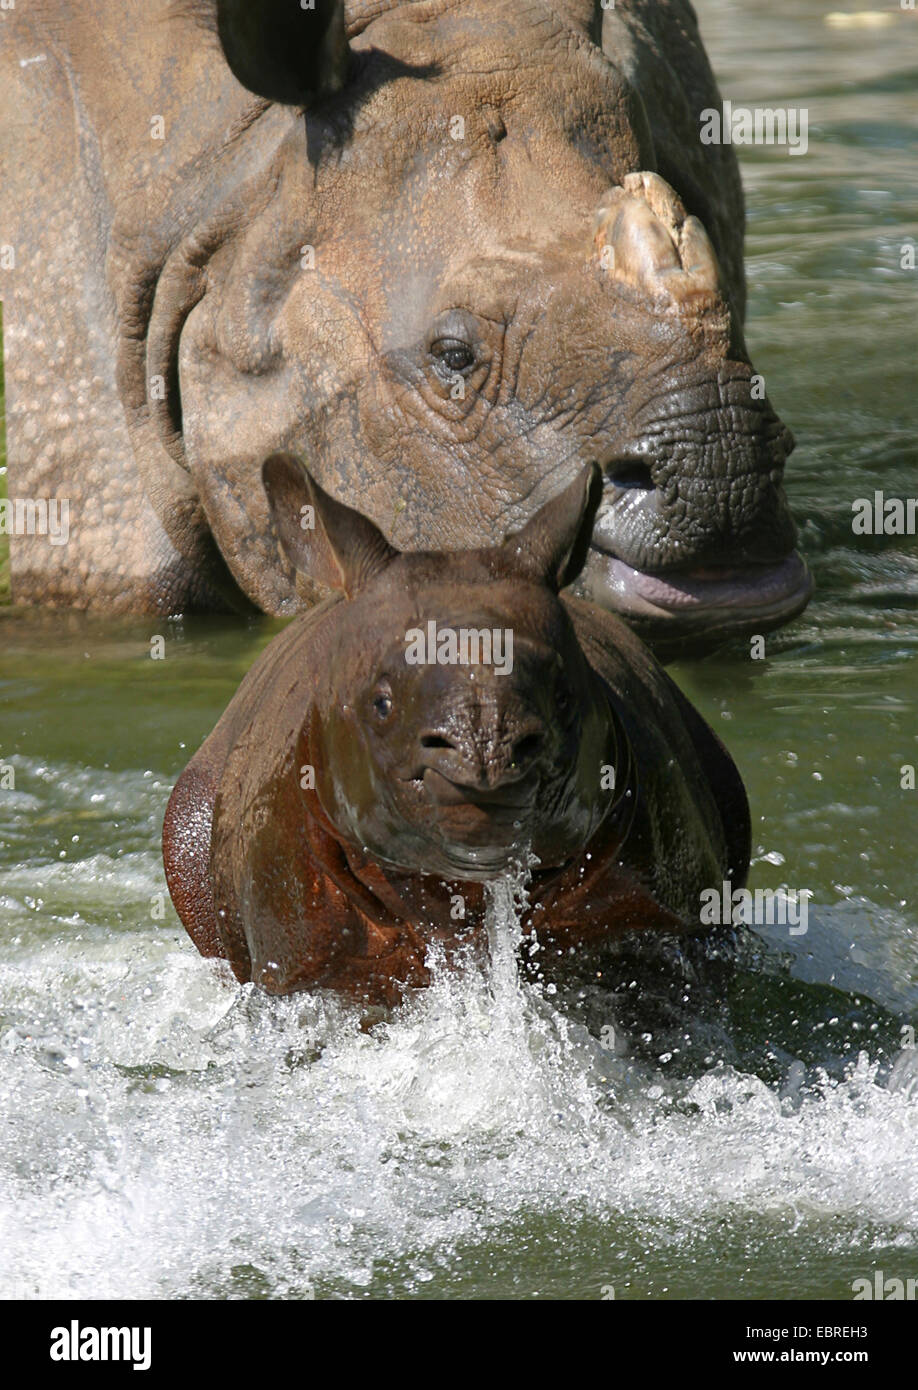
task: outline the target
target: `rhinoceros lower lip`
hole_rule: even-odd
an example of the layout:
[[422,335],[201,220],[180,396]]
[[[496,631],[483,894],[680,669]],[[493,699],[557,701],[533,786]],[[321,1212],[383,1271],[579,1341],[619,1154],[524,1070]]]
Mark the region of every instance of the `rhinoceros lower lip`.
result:
[[434,806],[445,813],[467,811],[499,824],[516,822],[531,809],[538,778],[531,774],[504,787],[484,789],[454,782],[438,770],[428,767],[424,772],[421,781]]
[[723,617],[783,620],[804,608],[812,590],[812,581],[805,563],[796,551],[774,565],[738,568],[714,567],[656,575],[637,570],[614,555],[593,547],[584,586],[590,597],[629,616],[667,619],[694,618],[721,613]]

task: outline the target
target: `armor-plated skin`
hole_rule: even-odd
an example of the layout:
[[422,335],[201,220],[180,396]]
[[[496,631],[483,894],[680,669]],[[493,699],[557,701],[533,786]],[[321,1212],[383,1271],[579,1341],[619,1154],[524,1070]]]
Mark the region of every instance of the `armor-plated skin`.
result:
[[733,147],[700,143],[700,112],[720,102],[687,0],[475,0],[321,0],[305,11],[293,0],[30,0],[0,14],[0,248],[5,340],[10,496],[70,500],[70,542],[14,535],[10,557],[14,601],[152,613],[231,606],[289,615],[308,602],[272,533],[258,472],[270,451],[293,449],[329,493],[354,501],[401,550],[476,548],[519,526],[591,460],[601,465],[605,487],[581,588],[668,654],[783,623],[805,605],[810,588],[781,484],[791,438],[755,378],[743,341],[743,202]]
[[[434,939],[450,950],[482,933],[485,883],[530,849],[538,858],[524,928],[552,951],[580,950],[637,930],[698,931],[701,890],[744,882],[749,860],[749,815],[741,779],[723,746],[637,638],[615,616],[557,593],[582,564],[601,487],[597,469],[588,470],[500,547],[452,554],[394,552],[373,524],[310,485],[293,457],[279,454],[264,465],[274,520],[291,560],[307,573],[346,592],[294,620],[260,656],[221,719],[176,784],[164,822],[164,854],[170,894],[199,951],[228,959],[237,977],[277,994],[324,985],[375,1003],[394,1003],[404,988],[427,982],[427,949]],[[409,640],[433,621],[439,630],[513,633],[512,666],[406,661]],[[312,533],[298,526],[306,506],[314,506],[320,523]]]

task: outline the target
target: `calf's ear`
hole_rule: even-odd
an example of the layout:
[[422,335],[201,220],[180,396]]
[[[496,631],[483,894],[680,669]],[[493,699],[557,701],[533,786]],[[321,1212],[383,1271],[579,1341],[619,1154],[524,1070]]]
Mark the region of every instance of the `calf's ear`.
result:
[[297,570],[325,588],[342,591],[351,599],[395,559],[399,552],[389,544],[374,523],[357,511],[334,499],[319,486],[293,454],[278,452],[266,459],[262,468],[262,479],[268,500],[270,513],[284,552]]
[[602,475],[597,463],[590,463],[571,484],[542,507],[521,530],[510,535],[503,541],[503,548],[522,572],[545,583],[556,592],[574,581],[585,563],[595,516],[602,495]]
[[343,0],[312,0],[312,7],[303,7],[300,0],[216,0],[218,37],[228,64],[239,82],[258,96],[283,104],[307,107],[344,86],[350,57],[345,30]]

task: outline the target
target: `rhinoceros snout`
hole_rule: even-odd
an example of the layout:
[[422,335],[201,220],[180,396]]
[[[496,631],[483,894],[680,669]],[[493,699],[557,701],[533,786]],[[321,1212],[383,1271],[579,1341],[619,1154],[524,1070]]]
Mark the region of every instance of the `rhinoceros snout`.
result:
[[447,728],[424,731],[418,741],[418,765],[423,768],[424,781],[437,804],[449,804],[477,793],[487,796],[531,779],[540,762],[547,743],[547,729],[540,719],[530,718],[523,727],[508,738],[494,722],[491,728],[481,731],[477,737]]

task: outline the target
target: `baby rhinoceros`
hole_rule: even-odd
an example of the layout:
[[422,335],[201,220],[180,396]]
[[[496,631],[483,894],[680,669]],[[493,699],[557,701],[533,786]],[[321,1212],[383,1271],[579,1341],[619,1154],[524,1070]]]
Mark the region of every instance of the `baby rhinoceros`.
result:
[[375,1004],[397,1003],[405,987],[427,984],[429,947],[437,941],[447,951],[483,932],[485,885],[527,854],[537,856],[523,930],[536,933],[548,960],[577,955],[633,930],[697,931],[702,890],[744,881],[749,859],[749,814],[741,778],[723,746],[638,639],[609,612],[560,594],[584,561],[601,484],[595,465],[497,547],[452,553],[397,552],[367,518],[324,493],[291,455],[274,454],[262,469],[274,523],[285,552],[305,579],[337,594],[296,619],[266,648],[173,790],[164,822],[164,856],[169,890],[183,923],[202,955],[226,957],[237,977],[275,994],[326,986]]

